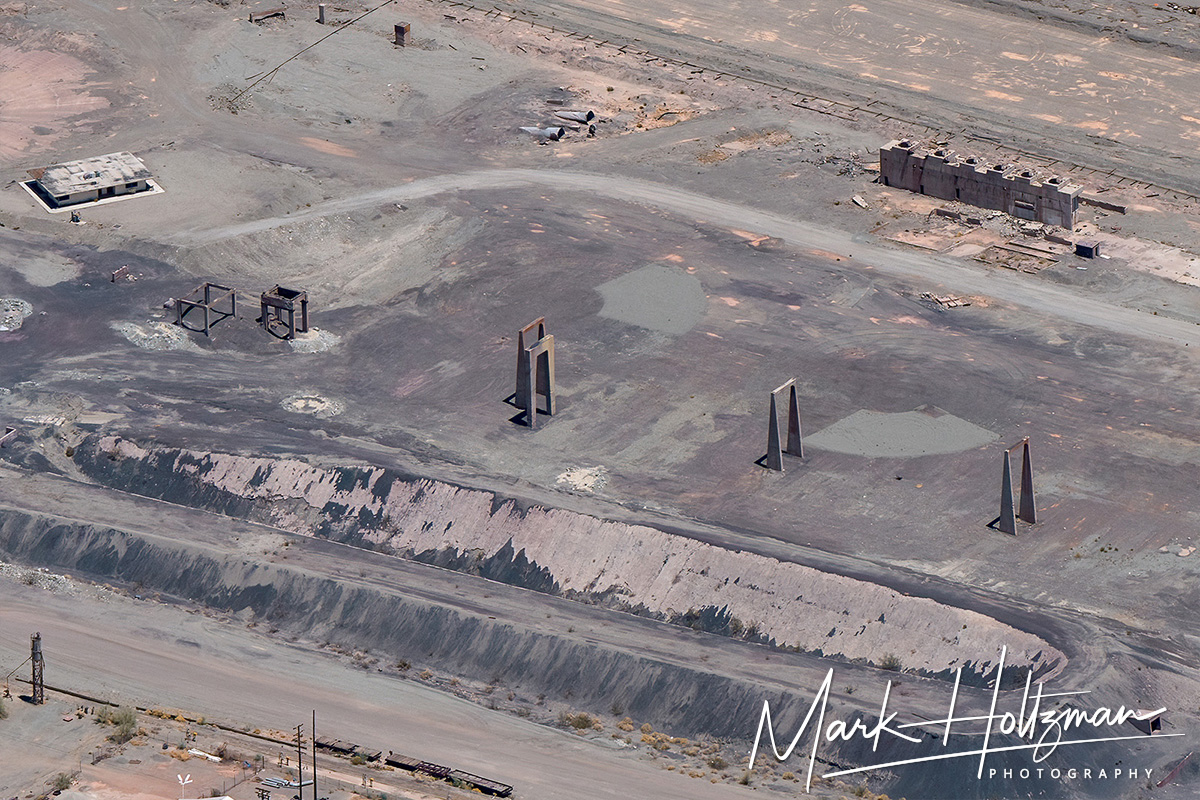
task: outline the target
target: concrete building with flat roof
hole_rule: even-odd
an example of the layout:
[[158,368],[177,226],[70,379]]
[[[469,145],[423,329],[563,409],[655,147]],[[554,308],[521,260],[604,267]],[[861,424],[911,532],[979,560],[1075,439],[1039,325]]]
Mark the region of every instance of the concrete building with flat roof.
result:
[[1073,229],[1083,187],[1069,184],[1059,177],[1051,176],[1040,179],[1030,170],[1006,163],[983,164],[975,157],[959,155],[946,149],[929,150],[909,141],[893,141],[880,149],[880,183],[947,200],[956,200],[981,208],[999,210],[1018,218]]
[[28,170],[34,180],[28,184],[49,207],[58,208],[156,189],[151,181],[152,175],[143,162],[130,152],[119,152]]

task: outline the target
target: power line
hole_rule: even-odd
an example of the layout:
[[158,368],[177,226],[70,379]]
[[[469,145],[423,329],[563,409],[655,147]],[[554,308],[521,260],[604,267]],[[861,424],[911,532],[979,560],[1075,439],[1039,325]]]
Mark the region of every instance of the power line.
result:
[[299,51],[271,70],[263,74],[256,80],[231,99],[230,103],[234,103],[255,86],[262,81],[272,77],[284,66],[288,63],[332,36],[337,34],[356,23],[371,13],[397,1],[395,0],[387,0],[378,6],[372,8]]

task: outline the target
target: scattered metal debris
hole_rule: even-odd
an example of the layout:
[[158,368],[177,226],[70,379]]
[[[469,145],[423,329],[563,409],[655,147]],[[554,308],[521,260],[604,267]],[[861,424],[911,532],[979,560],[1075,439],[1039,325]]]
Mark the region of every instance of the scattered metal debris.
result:
[[923,292],[920,297],[925,300],[935,303],[944,308],[953,308],[971,306],[970,300],[958,296],[950,295],[936,295],[930,292]]

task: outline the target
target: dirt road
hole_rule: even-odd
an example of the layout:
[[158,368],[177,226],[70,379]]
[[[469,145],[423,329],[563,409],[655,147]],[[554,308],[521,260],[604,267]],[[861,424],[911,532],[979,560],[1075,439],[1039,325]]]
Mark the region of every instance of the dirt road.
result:
[[172,244],[199,246],[365,208],[446,194],[488,189],[541,187],[591,193],[667,211],[696,221],[749,230],[783,239],[791,246],[850,261],[863,268],[921,284],[939,283],[946,291],[989,296],[1059,320],[1081,324],[1118,333],[1164,340],[1180,346],[1200,345],[1200,329],[1196,325],[1164,316],[1156,316],[1007,271],[966,266],[962,260],[883,245],[878,240],[743,205],[723,201],[675,187],[617,175],[514,168],[472,171],[416,180],[393,188],[362,193],[318,204],[302,212],[209,229],[186,231],[167,237]]

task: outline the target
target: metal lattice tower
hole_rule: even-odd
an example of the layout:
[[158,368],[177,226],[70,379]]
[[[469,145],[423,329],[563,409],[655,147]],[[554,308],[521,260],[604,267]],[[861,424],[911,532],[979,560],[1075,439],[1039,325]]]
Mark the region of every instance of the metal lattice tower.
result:
[[44,662],[40,632],[32,634],[31,641],[31,662],[32,666],[31,689],[32,703],[37,704],[43,704],[45,699],[44,672]]

